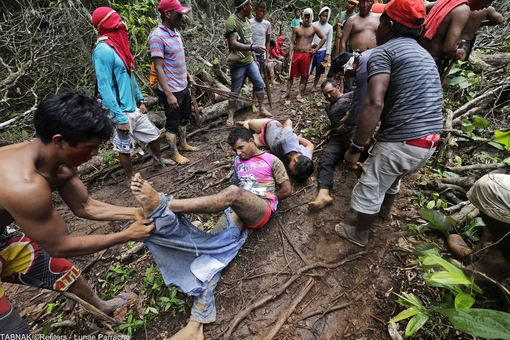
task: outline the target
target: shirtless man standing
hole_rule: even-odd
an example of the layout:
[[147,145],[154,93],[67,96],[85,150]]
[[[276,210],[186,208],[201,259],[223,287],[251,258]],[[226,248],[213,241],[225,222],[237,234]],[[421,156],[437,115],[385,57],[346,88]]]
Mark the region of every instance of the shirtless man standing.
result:
[[[380,14],[371,11],[373,0],[360,0],[358,5],[359,9],[359,13],[349,18],[346,22],[343,29],[340,49],[340,53],[347,52],[347,43],[351,51],[359,50],[360,53],[376,47],[376,32],[379,25],[379,20]],[[344,93],[344,77],[340,76],[339,81],[340,91]]]
[[479,10],[475,10],[471,11],[468,21],[464,27],[459,38],[459,41],[465,40],[464,47],[466,53],[465,60],[468,60],[470,54],[474,45],[477,31],[481,26],[495,26],[504,23],[504,18],[501,14],[496,11],[494,7],[490,6]]
[[[313,12],[311,8],[308,8],[303,11],[303,20],[301,24],[293,29],[289,52],[289,58],[292,62],[290,70],[289,79],[287,86],[287,92],[280,98],[284,99],[289,97],[292,85],[295,77],[301,77],[298,93],[296,97],[297,101],[302,99],[302,92],[305,90],[309,72],[312,55],[316,53],[326,42],[327,38],[316,25],[312,25],[313,17]],[[311,47],[313,38],[315,33],[321,40],[314,49]]]
[[480,10],[490,5],[493,0],[473,0],[469,2],[466,0],[439,0],[430,11],[424,23],[424,28],[421,33],[420,44],[423,47],[431,54],[435,61],[440,75],[442,75],[445,67],[445,58],[449,58],[454,61],[465,58],[465,51],[463,46],[459,47],[456,45],[460,40],[460,36],[462,31],[469,19],[471,11]]

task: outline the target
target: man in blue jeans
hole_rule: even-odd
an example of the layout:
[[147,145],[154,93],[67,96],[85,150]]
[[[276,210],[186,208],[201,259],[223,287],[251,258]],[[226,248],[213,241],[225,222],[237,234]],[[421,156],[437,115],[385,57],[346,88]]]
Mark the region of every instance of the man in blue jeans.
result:
[[[234,4],[236,12],[228,17],[226,24],[226,30],[225,37],[227,38],[230,52],[227,62],[230,68],[231,84],[231,91],[238,95],[245,80],[247,77],[253,84],[253,89],[257,98],[259,107],[259,114],[264,117],[272,117],[272,115],[265,107],[263,103],[264,99],[264,83],[254,58],[253,53],[261,54],[265,52],[265,47],[253,44],[252,37],[252,30],[250,22],[248,18],[251,14],[252,4],[252,0],[235,0]],[[229,104],[227,126],[234,126],[233,116],[236,109],[236,98],[230,97]]]
[[[234,161],[234,173],[233,180],[235,184],[214,195],[185,199],[173,199],[157,192],[136,173],[131,184],[132,191],[143,208],[143,214],[152,217],[156,226],[146,243],[161,271],[166,284],[177,286],[185,293],[195,297],[188,325],[170,339],[203,339],[203,324],[214,322],[216,318],[214,290],[219,280],[221,272],[236,255],[248,236],[248,228],[262,228],[277,209],[278,201],[291,195],[291,186],[283,164],[276,156],[260,151],[255,144],[251,131],[243,127],[234,127],[228,138],[228,142],[238,155]],[[210,233],[196,228],[182,213],[215,213],[225,211]]]

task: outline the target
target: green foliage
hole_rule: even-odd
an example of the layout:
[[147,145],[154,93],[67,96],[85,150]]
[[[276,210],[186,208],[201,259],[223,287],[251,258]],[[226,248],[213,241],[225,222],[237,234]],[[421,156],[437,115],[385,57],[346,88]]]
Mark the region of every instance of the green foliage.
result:
[[496,141],[504,145],[505,149],[505,150],[510,151],[510,130],[504,131],[500,130],[496,130],[495,129],[494,134]]
[[455,75],[453,74],[457,75],[450,81],[449,86],[457,86],[462,89],[468,88],[474,85],[479,85],[481,80],[481,76],[474,73],[473,71],[461,68],[468,62],[466,61],[460,61],[460,60],[456,62],[455,66],[451,69],[450,74]]
[[102,150],[103,158],[103,163],[107,165],[108,166],[112,166],[116,164],[117,162],[117,157],[115,156],[116,155],[105,150]]
[[[438,306],[426,306],[412,293],[395,294],[401,299],[395,301],[407,308],[389,321],[396,322],[406,319],[410,319],[406,327],[405,336],[408,337],[414,334],[429,321],[436,324],[442,321],[434,317],[438,313],[447,317],[457,329],[471,335],[489,338],[494,334],[500,336],[506,331],[510,331],[510,314],[481,309],[469,309],[475,304],[475,293],[483,293],[481,289],[468,278],[461,270],[439,256],[437,248],[430,244],[426,244],[414,252],[424,254],[415,262],[420,262],[425,272],[423,276],[428,286],[440,288],[442,300]],[[495,318],[495,327],[481,326],[485,318]],[[499,333],[493,332],[493,329],[498,329]]]
[[304,138],[312,139],[313,138],[319,138],[323,135],[324,122],[322,119],[318,119],[320,120],[315,121],[313,125],[305,128],[302,131]]
[[136,319],[134,315],[129,313],[128,317],[127,322],[119,325],[117,328],[119,331],[126,330],[128,335],[130,339],[131,337],[133,332],[135,331],[139,328],[144,325],[143,321],[139,319]]
[[420,216],[424,219],[430,223],[426,224],[428,229],[433,230],[440,232],[443,236],[447,237],[452,230],[453,232],[453,228],[456,224],[455,220],[451,217],[447,216],[440,212],[435,210],[425,209],[421,208],[420,211]]
[[121,267],[116,267],[112,265],[109,268],[105,279],[99,279],[98,281],[102,283],[101,288],[106,288],[107,292],[101,297],[104,299],[110,299],[116,296],[117,293],[120,292],[123,286],[126,282],[130,281],[133,269],[128,269]]
[[471,218],[468,216],[466,216],[466,225],[459,234],[465,239],[469,241],[471,244],[475,244],[479,242],[481,233],[485,225],[481,217]]
[[149,306],[145,309],[144,314],[150,316],[150,314],[156,315],[162,312],[170,313],[174,316],[179,312],[183,312],[185,308],[185,301],[178,298],[177,296],[178,292],[176,287],[170,287],[166,285],[162,276],[157,266],[153,265],[146,269],[143,285],[146,290],[146,295],[148,298]]

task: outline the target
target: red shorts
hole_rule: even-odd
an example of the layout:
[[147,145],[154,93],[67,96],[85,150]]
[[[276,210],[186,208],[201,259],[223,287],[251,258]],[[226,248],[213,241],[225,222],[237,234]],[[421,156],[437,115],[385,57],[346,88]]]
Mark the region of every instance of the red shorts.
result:
[[265,200],[264,200],[266,204],[266,210],[265,214],[261,219],[260,221],[253,225],[245,224],[246,229],[247,228],[254,229],[261,228],[267,223],[271,216],[271,209],[269,203]]
[[311,55],[307,52],[294,52],[292,60],[290,75],[292,77],[299,77],[306,78],[309,72],[311,60]]

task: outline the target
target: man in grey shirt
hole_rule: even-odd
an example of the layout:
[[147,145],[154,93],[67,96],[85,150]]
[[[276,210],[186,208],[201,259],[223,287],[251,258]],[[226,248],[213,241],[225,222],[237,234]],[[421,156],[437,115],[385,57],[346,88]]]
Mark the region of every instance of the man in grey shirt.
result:
[[[255,53],[255,60],[258,65],[260,73],[264,80],[264,73],[266,69],[268,61],[270,57],[270,46],[271,24],[269,21],[264,19],[266,12],[266,2],[260,1],[255,4],[255,14],[253,18],[249,19],[251,26],[253,35],[252,40],[254,45],[265,46],[265,51],[262,53]],[[255,93],[253,93],[252,112],[257,113],[258,109],[255,103]]]
[[422,0],[393,0],[385,6],[376,35],[378,47],[373,50],[368,63],[368,88],[359,117],[356,132],[344,157],[345,166],[349,170],[357,169],[357,163],[365,144],[372,134],[379,120],[381,121],[376,143],[371,147],[370,155],[363,165],[363,174],[354,188],[351,199],[351,206],[357,213],[357,222],[352,225],[342,222],[336,225],[335,230],[339,236],[359,246],[365,246],[368,242],[370,228],[378,217],[389,220],[394,199],[399,190],[401,177],[420,169],[432,155],[439,141],[442,130],[442,90],[438,72],[433,59],[416,41],[425,16],[425,6]]

